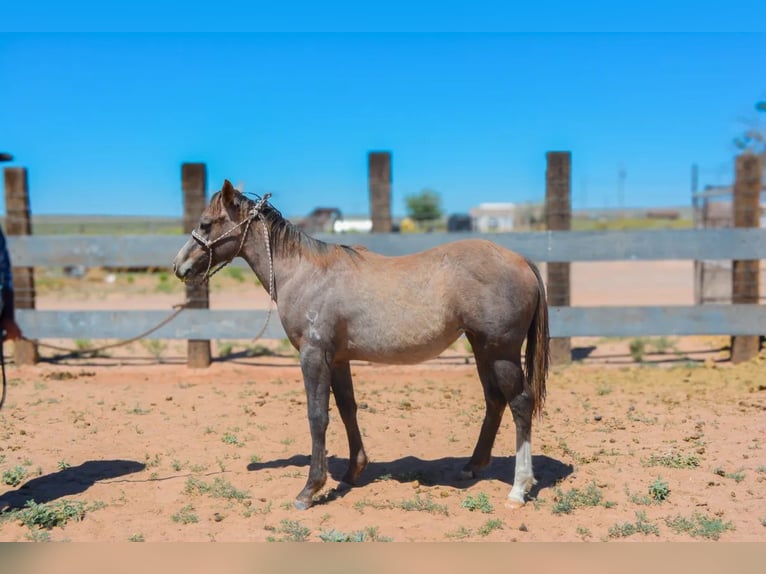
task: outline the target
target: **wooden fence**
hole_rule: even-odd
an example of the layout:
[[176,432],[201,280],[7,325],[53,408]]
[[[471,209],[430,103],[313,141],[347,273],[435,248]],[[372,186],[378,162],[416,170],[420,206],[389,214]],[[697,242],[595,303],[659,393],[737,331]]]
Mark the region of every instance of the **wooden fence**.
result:
[[[736,229],[570,232],[561,231],[490,234],[470,233],[390,234],[353,235],[353,242],[387,255],[400,255],[414,252],[461,238],[482,237],[512,249],[538,262],[648,261],[657,260],[766,260],[766,228]],[[598,336],[701,335],[707,334],[760,335],[766,332],[766,306],[746,304],[641,307],[551,307],[551,337]],[[89,267],[168,267],[187,237],[160,235],[123,236],[32,236],[8,237],[9,248],[15,265],[34,267],[84,266]],[[19,309],[17,313],[26,335],[31,338],[124,338],[131,337],[157,323],[171,311],[60,311]],[[194,309],[185,311],[172,322],[148,337],[164,339],[245,339],[252,336],[265,318],[266,310],[247,311]],[[265,334],[265,338],[283,338],[284,334],[277,320],[273,320]],[[327,242],[347,242],[348,235],[316,235]]]
[[[483,237],[518,252],[535,261],[548,263],[551,337],[565,355],[568,360],[570,336],[621,337],[674,335],[733,335],[733,359],[745,360],[758,352],[758,337],[766,333],[766,306],[758,305],[758,261],[766,258],[766,229],[751,227],[716,229],[570,232],[570,153],[552,152],[548,154],[546,206],[549,231],[499,234],[461,233],[396,234],[384,232],[390,229],[390,218],[376,218],[383,232],[366,235],[315,235],[328,242],[353,242],[389,256],[411,253],[461,238]],[[738,262],[746,269],[746,291],[731,304],[641,307],[569,307],[569,263],[601,261],[648,261],[652,260],[726,260]],[[15,270],[39,267],[168,267],[187,237],[162,235],[118,236],[37,236],[24,234],[6,237]],[[168,316],[171,311],[67,311],[35,310],[33,302],[28,309],[20,305],[16,314],[26,336],[32,339],[128,339],[147,330]],[[184,310],[178,317],[146,338],[189,340],[190,367],[209,365],[209,339],[250,339],[266,319],[266,310],[243,311],[197,308]],[[371,205],[390,211],[390,154],[377,152],[369,154]],[[192,226],[204,204],[204,164],[185,164],[183,177],[186,202],[186,227]],[[747,190],[760,187],[761,165],[737,158],[737,177],[742,197],[753,199]],[[17,211],[28,214],[26,182],[9,181],[6,169],[6,196],[25,195]],[[281,340],[285,335],[275,317],[262,337]],[[744,212],[758,209],[757,199],[742,206]],[[742,279],[735,273],[734,282]]]

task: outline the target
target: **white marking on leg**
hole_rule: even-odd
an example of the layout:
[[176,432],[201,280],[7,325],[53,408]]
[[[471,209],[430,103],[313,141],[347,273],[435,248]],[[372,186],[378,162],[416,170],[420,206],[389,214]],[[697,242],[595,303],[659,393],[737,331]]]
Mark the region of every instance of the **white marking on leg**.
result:
[[514,482],[512,489],[508,495],[509,503],[513,506],[519,506],[524,504],[526,495],[536,482],[534,478],[532,466],[531,444],[529,440],[523,440],[517,447]]

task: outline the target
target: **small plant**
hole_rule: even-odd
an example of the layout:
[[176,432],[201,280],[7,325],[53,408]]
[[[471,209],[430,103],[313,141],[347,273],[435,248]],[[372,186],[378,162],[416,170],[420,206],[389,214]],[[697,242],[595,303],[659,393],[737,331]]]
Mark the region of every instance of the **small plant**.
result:
[[161,340],[157,339],[142,339],[140,342],[145,349],[153,358],[159,362],[163,361],[162,360],[162,354],[167,350],[167,344]]
[[344,533],[334,529],[326,530],[322,530],[319,535],[320,540],[324,542],[389,542],[393,540],[389,537],[383,537],[379,535],[377,527],[369,527],[362,530],[356,531],[349,533]]
[[212,484],[206,482],[195,477],[190,477],[185,486],[184,492],[188,494],[206,494],[215,498],[221,498],[241,501],[250,498],[250,494],[246,491],[239,490],[224,479],[220,477],[215,478]]
[[629,351],[632,358],[635,362],[642,362],[645,353],[646,347],[646,341],[641,338],[637,338],[630,341],[629,346]]
[[477,533],[483,537],[485,537],[493,531],[499,529],[503,529],[504,525],[503,521],[499,519],[489,519],[478,529]]
[[156,291],[162,293],[170,293],[174,291],[174,286],[169,280],[169,274],[166,272],[162,272],[158,274],[158,283],[156,287]]
[[2,480],[4,484],[15,487],[19,485],[23,481],[27,474],[26,469],[22,466],[18,465],[14,467],[3,472],[2,476]]
[[493,511],[493,507],[489,500],[488,496],[485,493],[481,492],[475,497],[469,494],[462,503],[460,507],[473,511],[478,510],[483,513],[490,513]]
[[422,511],[434,514],[441,514],[446,516],[450,514],[446,506],[434,502],[429,495],[424,500],[418,493],[414,500],[408,500],[402,501],[399,505],[400,508],[406,511]]
[[270,542],[299,542],[306,541],[311,534],[311,530],[303,525],[298,521],[283,519],[280,524],[280,527],[275,531],[283,536],[278,538],[270,535],[267,539]]
[[225,272],[227,276],[240,283],[245,282],[245,275],[243,269],[238,267],[230,266],[226,268]]
[[585,507],[590,507],[602,505],[608,506],[613,503],[603,502],[603,495],[601,491],[595,483],[591,483],[584,492],[575,488],[565,493],[559,488],[556,489],[556,493],[555,502],[552,508],[553,514],[571,514],[576,508]]
[[721,468],[714,469],[714,473],[719,476],[726,478],[731,479],[738,483],[744,480],[746,474],[741,470],[736,472],[730,473],[725,471]]
[[128,539],[129,542],[144,542],[145,540],[144,535],[141,533],[138,533],[131,535]]
[[50,529],[57,526],[62,526],[71,520],[76,521],[81,521],[85,514],[85,505],[81,502],[65,500],[61,500],[54,503],[44,504],[37,504],[33,500],[29,500],[23,509],[17,511],[16,516],[22,524],[30,528],[35,527],[46,529]]
[[71,468],[71,464],[65,461],[62,460],[57,463],[57,468],[59,471],[63,471],[68,469]]
[[636,512],[636,523],[624,523],[615,525],[609,528],[608,535],[611,538],[622,538],[631,536],[638,533],[645,534],[653,534],[659,537],[659,530],[657,526],[649,522],[648,521],[645,512],[641,511],[642,512]]
[[582,540],[585,540],[592,537],[592,534],[590,530],[586,527],[578,526],[576,529],[577,534],[579,535]]
[[150,413],[152,411],[149,409],[145,409],[141,407],[137,402],[135,406],[135,407],[129,411],[128,410],[129,414],[141,415],[145,415]]
[[658,502],[662,502],[666,500],[670,494],[670,490],[667,482],[663,481],[659,476],[649,487],[649,495],[654,501]]
[[198,518],[194,511],[194,507],[192,504],[188,504],[180,509],[177,513],[173,514],[171,518],[174,522],[182,524],[189,524],[198,522]]
[[244,443],[240,442],[237,436],[230,432],[225,432],[221,439],[223,443],[240,447],[244,445]]
[[666,523],[675,533],[687,533],[691,536],[696,538],[698,537],[713,540],[718,540],[723,532],[734,529],[732,522],[724,522],[719,518],[709,518],[699,513],[694,513],[691,518],[686,518],[679,515],[671,519],[666,519]]
[[[275,352],[270,348],[260,344],[256,344],[251,346],[246,349],[246,355],[249,357],[274,356]],[[290,350],[292,347],[290,344]]]
[[604,396],[609,394],[612,392],[612,388],[609,384],[601,384],[597,385],[596,390],[596,394],[599,396]]
[[228,343],[219,343],[217,347],[218,349],[218,356],[222,358],[229,357],[233,354],[234,350],[234,344],[226,342]]
[[699,459],[693,455],[687,455],[677,452],[660,455],[652,455],[642,463],[646,466],[661,466],[669,468],[682,469],[696,468],[699,464]]
[[473,531],[463,526],[462,526],[453,532],[449,532],[445,534],[446,537],[455,540],[462,540],[471,536]]

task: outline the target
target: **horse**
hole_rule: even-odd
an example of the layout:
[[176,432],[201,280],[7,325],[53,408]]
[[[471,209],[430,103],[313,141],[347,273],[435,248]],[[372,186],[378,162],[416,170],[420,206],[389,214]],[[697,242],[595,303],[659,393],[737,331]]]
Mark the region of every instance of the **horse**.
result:
[[[522,506],[535,481],[532,467],[531,432],[533,417],[542,415],[549,364],[548,311],[544,283],[535,263],[490,241],[472,238],[443,244],[422,252],[396,257],[384,256],[362,247],[327,243],[307,235],[283,217],[265,196],[256,201],[237,191],[227,179],[202,212],[198,225],[174,259],[173,268],[177,278],[195,285],[207,281],[213,273],[237,257],[243,258],[269,293],[290,343],[297,349],[305,389],[312,446],[307,482],[295,499],[294,506],[302,511],[311,507],[327,479],[326,432],[329,420],[329,399],[331,390],[348,437],[349,463],[341,482],[353,487],[368,462],[358,423],[350,361],[365,361],[389,364],[415,364],[438,356],[463,333],[470,342],[485,400],[485,414],[473,454],[460,473],[463,478],[473,478],[490,463],[492,449],[506,406],[512,411],[516,434],[516,460],[513,483],[506,505],[511,508]],[[524,369],[521,360],[523,343],[526,339]]]

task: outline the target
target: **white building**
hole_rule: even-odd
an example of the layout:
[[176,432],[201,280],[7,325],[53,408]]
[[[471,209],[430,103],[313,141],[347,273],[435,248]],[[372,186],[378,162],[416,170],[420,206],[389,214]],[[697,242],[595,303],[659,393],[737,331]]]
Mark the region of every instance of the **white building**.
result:
[[473,221],[473,229],[478,232],[505,232],[512,231],[516,225],[516,217],[517,211],[515,203],[482,203],[468,211]]

